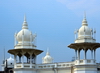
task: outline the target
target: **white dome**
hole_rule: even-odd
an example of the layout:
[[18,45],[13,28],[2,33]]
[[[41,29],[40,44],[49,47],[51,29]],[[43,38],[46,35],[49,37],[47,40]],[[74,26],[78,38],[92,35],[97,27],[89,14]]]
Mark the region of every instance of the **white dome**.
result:
[[45,57],[43,59],[43,63],[52,63],[53,59],[50,55],[50,54],[51,53],[47,52]]
[[[31,31],[30,31],[27,29],[23,29],[18,33],[16,38],[18,42],[22,42],[22,37],[23,39],[24,41],[29,42],[30,42],[30,39],[33,41],[33,39],[34,39],[32,34]],[[30,38],[32,37],[32,39]],[[23,37],[24,37],[25,38],[23,38]],[[31,36],[31,37],[30,37],[30,36]]]
[[[14,59],[11,57],[7,59],[7,66],[10,67],[14,66]],[[6,60],[5,62],[5,67],[6,65]]]
[[44,60],[52,60],[52,57],[50,55],[46,55],[44,58]]
[[22,26],[22,30],[15,34],[15,38],[17,42],[18,40],[18,42],[19,43],[15,44],[15,49],[24,48],[35,48],[36,47],[33,43],[34,40],[36,36],[35,33],[33,36],[32,32],[28,30],[28,24],[27,26],[26,18],[24,16],[24,21]]
[[78,38],[76,38],[75,43],[80,43],[87,42],[91,42],[91,43],[95,42],[95,39],[93,37],[93,33],[94,33],[92,29],[88,27],[87,20],[86,22],[86,17],[83,18],[85,19],[83,19],[81,28],[76,32],[78,33],[74,32],[76,33],[74,34],[78,34]]
[[91,29],[87,26],[83,26],[79,29],[78,34],[79,39],[80,38],[85,37],[86,38],[90,38],[91,36]]

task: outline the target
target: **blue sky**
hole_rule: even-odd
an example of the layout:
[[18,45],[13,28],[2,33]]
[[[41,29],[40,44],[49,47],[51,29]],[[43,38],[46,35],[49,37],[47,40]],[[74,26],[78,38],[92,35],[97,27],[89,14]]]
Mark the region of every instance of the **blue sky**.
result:
[[[0,47],[1,51],[0,52],[1,53],[0,57],[1,59],[0,64],[2,63],[3,57],[3,51],[5,46],[6,52],[6,58],[9,58],[10,55],[7,52],[7,50],[15,48],[14,47],[14,34],[15,32],[19,32],[21,29],[24,18],[25,13],[26,14],[29,30],[31,30],[34,34],[36,31],[37,35],[36,41],[37,49],[43,50],[44,52],[38,56],[37,61],[37,63],[41,63],[42,61],[42,57],[44,57],[47,49],[49,46],[51,56],[54,58],[54,62],[64,62],[71,61],[72,57],[75,56],[74,51],[74,50],[67,47],[69,44],[74,43],[74,31],[75,29],[79,29],[81,26],[82,21],[84,13],[85,10],[86,12],[86,17],[90,28],[95,28],[97,32],[96,35],[97,42],[100,42],[100,26],[99,28],[100,22],[100,1],[98,0],[4,0],[0,1],[0,42],[1,40]],[[100,49],[99,47],[96,54],[97,56],[97,62],[100,62],[100,56],[99,58],[100,53]],[[90,58],[90,52],[89,50],[88,58]],[[83,57],[83,54],[81,54],[81,57]]]

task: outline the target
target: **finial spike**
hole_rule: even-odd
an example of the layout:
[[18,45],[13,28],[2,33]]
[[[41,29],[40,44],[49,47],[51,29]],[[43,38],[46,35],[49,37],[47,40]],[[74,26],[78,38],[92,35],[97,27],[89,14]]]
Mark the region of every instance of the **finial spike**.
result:
[[24,15],[24,21],[26,21],[26,15]]
[[24,15],[24,21],[22,27],[22,29],[28,29],[28,26],[26,20],[26,15]]
[[47,48],[47,55],[51,54],[49,52],[49,48]]
[[84,10],[84,19],[86,19],[86,12]]
[[49,52],[49,48],[47,48],[47,52]]

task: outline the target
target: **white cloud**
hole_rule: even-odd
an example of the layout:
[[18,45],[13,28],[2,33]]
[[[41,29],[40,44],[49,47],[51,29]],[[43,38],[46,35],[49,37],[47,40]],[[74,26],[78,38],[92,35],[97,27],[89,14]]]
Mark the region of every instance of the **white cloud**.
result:
[[82,14],[85,10],[89,15],[90,13],[90,15],[95,13],[98,12],[99,14],[100,10],[100,3],[99,5],[100,1],[94,0],[56,0],[59,2],[65,5],[66,5],[67,8],[73,11],[78,14]]

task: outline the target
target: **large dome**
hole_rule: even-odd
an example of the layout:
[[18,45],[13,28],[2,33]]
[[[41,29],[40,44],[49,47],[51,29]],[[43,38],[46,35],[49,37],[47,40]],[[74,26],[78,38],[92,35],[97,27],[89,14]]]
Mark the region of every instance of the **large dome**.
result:
[[16,43],[15,45],[15,49],[24,48],[35,48],[36,47],[33,43],[34,40],[36,36],[35,34],[33,35],[31,31],[28,30],[28,25],[26,21],[26,17],[24,17],[24,21],[22,26],[22,30],[15,34],[15,38],[17,42],[18,41],[17,45]]
[[87,21],[85,16],[82,22],[82,25],[78,31],[75,31],[75,34],[79,34],[74,37],[78,36],[75,41],[75,43],[80,43],[87,42],[91,42],[91,43],[95,42],[94,35],[92,35],[96,32],[94,31],[90,28],[88,26]]
[[23,29],[17,34],[17,38],[16,36],[18,42],[22,42],[22,40],[27,41],[25,42],[30,42],[30,39],[32,42],[34,38],[33,37],[32,32],[27,29]]
[[90,38],[91,36],[91,32],[92,30],[87,26],[83,26],[79,29],[78,34],[79,39],[80,38],[84,37],[85,38]]

